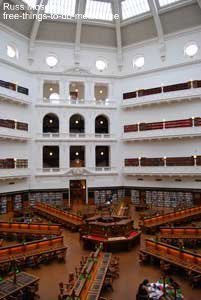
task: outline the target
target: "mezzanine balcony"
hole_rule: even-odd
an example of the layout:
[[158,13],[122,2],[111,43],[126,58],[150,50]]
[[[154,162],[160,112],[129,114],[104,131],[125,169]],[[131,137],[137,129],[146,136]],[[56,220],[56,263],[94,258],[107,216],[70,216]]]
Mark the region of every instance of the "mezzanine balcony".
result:
[[76,133],[38,133],[36,137],[36,141],[70,141],[68,142],[77,141],[90,142],[94,141],[114,142],[117,140],[113,134],[101,134],[93,133],[95,134]]
[[29,95],[27,95],[18,91],[20,90],[16,88],[18,87],[13,86],[13,89],[8,88],[0,85],[0,101],[3,102],[15,103],[18,104],[27,105],[31,104],[31,101]]

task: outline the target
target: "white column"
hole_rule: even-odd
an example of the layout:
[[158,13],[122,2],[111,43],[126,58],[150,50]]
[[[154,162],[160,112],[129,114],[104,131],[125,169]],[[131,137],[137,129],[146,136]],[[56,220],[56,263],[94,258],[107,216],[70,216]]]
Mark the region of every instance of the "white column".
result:
[[43,102],[43,90],[44,80],[40,80],[39,85],[39,94],[40,102]]
[[85,147],[85,162],[86,168],[93,169],[95,166],[95,154],[94,150],[95,148],[94,144],[87,144]]
[[70,81],[68,80],[61,80],[60,83],[60,98],[66,101],[69,99],[69,87]]
[[108,85],[108,97],[109,101],[113,101],[114,100],[113,93],[113,85],[114,84],[110,83]]
[[85,101],[93,101],[95,96],[94,95],[94,82],[91,80],[89,79],[85,81]]

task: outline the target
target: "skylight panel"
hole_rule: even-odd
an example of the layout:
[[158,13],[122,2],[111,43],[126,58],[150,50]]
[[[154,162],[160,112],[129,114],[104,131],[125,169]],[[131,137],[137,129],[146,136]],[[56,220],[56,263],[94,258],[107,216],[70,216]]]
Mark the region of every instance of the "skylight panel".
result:
[[29,6],[29,7],[34,8],[36,6],[37,2],[37,0],[23,0],[23,2]]
[[50,14],[65,15],[69,16],[74,17],[75,13],[76,0],[49,0],[47,6],[46,4],[45,12]]
[[159,3],[160,7],[166,6],[173,3],[179,2],[181,0],[159,0]]
[[102,1],[102,2],[94,0],[87,0],[86,4],[85,15],[87,18],[92,19],[96,19],[103,20],[112,21],[113,17],[112,12],[111,3],[107,1]]
[[124,0],[121,2],[122,12],[122,17],[123,19],[127,19],[147,12],[150,11],[150,8],[147,0]]

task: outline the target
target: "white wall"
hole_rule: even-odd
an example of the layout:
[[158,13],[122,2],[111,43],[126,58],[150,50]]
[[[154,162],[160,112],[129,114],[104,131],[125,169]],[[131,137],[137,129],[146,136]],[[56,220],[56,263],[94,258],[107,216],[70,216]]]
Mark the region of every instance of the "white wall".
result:
[[[29,123],[29,128],[32,139],[24,143],[5,141],[0,141],[0,158],[12,157],[19,158],[28,158],[31,175],[29,179],[18,182],[12,186],[7,183],[0,183],[0,192],[31,189],[68,188],[70,177],[63,177],[53,176],[41,177],[35,176],[38,168],[42,168],[42,146],[50,144],[60,146],[61,168],[69,168],[69,149],[70,143],[66,141],[60,142],[47,142],[35,141],[37,134],[42,133],[42,120],[44,115],[51,112],[57,114],[60,120],[60,133],[69,133],[69,117],[75,113],[81,113],[85,119],[86,133],[90,134],[94,133],[94,119],[99,114],[106,114],[110,120],[110,133],[116,137],[116,142],[71,142],[71,145],[86,145],[86,165],[90,168],[95,166],[95,148],[96,144],[111,145],[111,166],[117,169],[117,175],[87,176],[87,186],[92,187],[130,185],[128,186],[191,188],[200,188],[199,182],[195,182],[195,178],[187,178],[178,183],[173,179],[164,178],[159,182],[152,178],[143,177],[143,181],[121,175],[121,171],[125,158],[137,157],[182,156],[201,154],[201,138],[141,142],[125,143],[121,140],[123,125],[144,122],[180,119],[200,116],[201,108],[200,99],[189,102],[162,104],[124,110],[119,105],[122,100],[122,93],[141,88],[146,88],[182,82],[192,79],[201,79],[201,51],[192,59],[183,56],[183,46],[190,41],[197,41],[200,47],[201,33],[199,30],[167,37],[166,45],[167,49],[165,62],[161,62],[157,42],[148,42],[124,49],[124,67],[121,73],[117,68],[116,61],[116,50],[112,49],[89,47],[85,46],[81,50],[81,62],[80,67],[87,71],[81,74],[70,73],[69,69],[74,67],[74,49],[71,45],[43,43],[36,43],[34,55],[34,61],[31,65],[28,59],[28,41],[17,34],[12,34],[7,31],[0,31],[0,69],[1,79],[17,83],[30,89],[30,97],[32,104],[26,106],[0,102],[0,118],[7,118]],[[86,100],[93,100],[94,83],[101,82],[109,84],[110,91],[109,98],[116,103],[116,109],[103,109],[50,106],[45,107],[41,105],[43,94],[42,86],[45,80],[56,80],[60,82],[60,90],[61,98],[65,100],[68,96],[66,85],[71,81],[81,81],[85,82]],[[6,46],[9,41],[19,49],[19,60],[9,59],[6,55]],[[45,56],[51,52],[58,56],[59,62],[57,68],[51,69],[45,64]],[[132,65],[132,58],[141,53],[145,56],[145,66],[139,70],[133,70]],[[100,57],[106,59],[108,63],[108,69],[102,74],[95,69],[95,60]]]

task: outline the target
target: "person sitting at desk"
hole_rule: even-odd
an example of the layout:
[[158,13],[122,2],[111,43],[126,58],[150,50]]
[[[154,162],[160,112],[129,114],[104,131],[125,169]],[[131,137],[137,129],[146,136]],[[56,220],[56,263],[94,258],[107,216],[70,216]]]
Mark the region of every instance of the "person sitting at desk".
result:
[[144,279],[142,283],[139,286],[138,291],[136,296],[136,300],[146,300],[150,299],[147,284],[148,286],[149,281],[146,279]]

